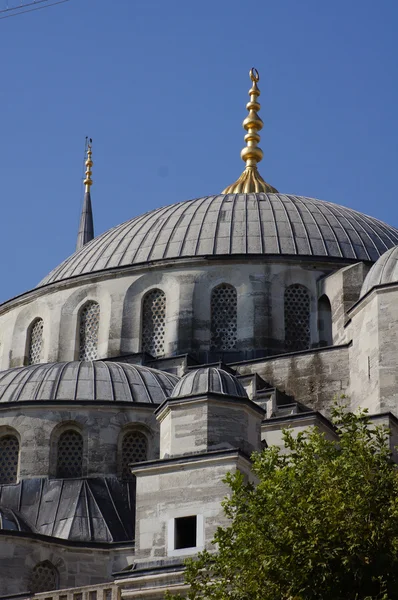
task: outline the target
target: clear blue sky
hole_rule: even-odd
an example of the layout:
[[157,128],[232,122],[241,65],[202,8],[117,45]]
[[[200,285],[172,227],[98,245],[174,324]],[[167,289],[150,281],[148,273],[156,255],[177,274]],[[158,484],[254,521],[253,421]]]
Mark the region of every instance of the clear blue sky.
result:
[[[1,301],[34,287],[44,275],[74,251],[82,196],[81,175],[85,135],[94,137],[94,185],[92,191],[97,233],[155,207],[218,192],[237,178],[244,167],[239,155],[243,142],[242,121],[246,114],[249,67],[256,66],[260,72],[263,159],[260,170],[264,178],[282,192],[312,196],[349,206],[398,226],[396,171],[398,163],[397,0],[264,0],[252,3],[241,0],[71,0],[59,6],[0,21],[1,80],[0,97]],[[0,0],[0,8],[6,7],[6,0]]]

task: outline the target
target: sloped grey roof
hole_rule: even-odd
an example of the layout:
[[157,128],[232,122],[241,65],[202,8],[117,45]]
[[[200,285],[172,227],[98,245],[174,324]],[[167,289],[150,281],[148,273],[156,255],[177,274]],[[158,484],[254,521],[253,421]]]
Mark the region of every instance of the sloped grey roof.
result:
[[398,282],[398,246],[391,248],[381,256],[371,268],[363,283],[360,296],[362,297],[374,287],[380,285]]
[[287,255],[336,258],[374,261],[389,248],[398,243],[398,230],[376,219],[342,206],[311,198],[279,194],[225,194],[200,198],[157,209],[112,228],[85,245],[82,249],[68,258],[43,279],[39,286],[82,274],[110,268],[145,263],[162,259],[173,259],[214,255]]
[[134,483],[126,481],[123,482],[114,477],[103,478],[52,480],[39,478],[24,480],[17,484],[0,486],[0,502],[6,514],[16,511],[30,526],[22,530],[62,539],[84,542],[121,542],[133,540],[134,534]]
[[224,370],[216,367],[203,367],[191,371],[182,377],[175,387],[171,395],[172,398],[181,397],[211,393],[223,394],[229,396],[248,398],[247,394],[241,383],[236,377]]
[[160,404],[170,394],[178,380],[176,376],[154,369],[138,365],[108,361],[76,361],[72,362],[40,364],[16,368],[0,372],[0,403],[11,402],[38,401],[61,401],[134,402]]

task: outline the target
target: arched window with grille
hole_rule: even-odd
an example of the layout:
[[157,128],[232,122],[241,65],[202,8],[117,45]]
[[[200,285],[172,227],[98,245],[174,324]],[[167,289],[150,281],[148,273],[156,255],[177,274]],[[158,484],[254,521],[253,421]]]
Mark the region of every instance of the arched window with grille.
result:
[[29,329],[28,340],[28,364],[31,365],[35,364],[40,363],[41,359],[42,350],[43,342],[43,335],[44,323],[42,319],[38,318],[32,324]]
[[310,326],[310,296],[306,287],[300,284],[293,284],[286,288],[284,296],[284,311],[285,333],[285,349],[289,352],[305,350],[310,348],[311,341]]
[[58,439],[57,450],[57,461],[56,476],[59,478],[77,478],[82,476],[83,448],[83,439],[81,434],[77,431],[73,429],[69,429],[60,434]]
[[58,588],[59,575],[55,566],[49,561],[44,561],[37,564],[32,570],[29,583],[29,591],[35,594],[54,590]]
[[0,483],[5,484],[16,483],[18,475],[19,453],[19,441],[16,435],[11,434],[7,434],[0,437]]
[[166,295],[161,289],[154,289],[146,294],[143,303],[142,326],[142,351],[146,352],[155,357],[164,355],[165,351],[166,306]]
[[100,313],[100,308],[99,303],[92,301],[86,303],[80,313],[79,336],[79,360],[81,361],[96,360],[98,356],[98,337]]
[[121,464],[122,478],[127,479],[132,478],[129,466],[130,464],[145,461],[147,460],[148,445],[147,438],[144,434],[139,431],[132,430],[125,433],[122,440],[121,457]]
[[224,283],[213,289],[211,297],[211,351],[225,351],[236,349],[237,333],[237,294],[236,289],[232,286]]

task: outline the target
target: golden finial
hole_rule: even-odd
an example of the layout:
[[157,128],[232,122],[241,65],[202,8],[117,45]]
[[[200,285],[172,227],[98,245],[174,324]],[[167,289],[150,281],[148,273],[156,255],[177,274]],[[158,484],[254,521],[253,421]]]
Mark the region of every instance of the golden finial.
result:
[[92,172],[93,161],[92,160],[92,141],[91,137],[87,144],[87,159],[85,163],[86,168],[85,175],[86,177],[84,181],[85,188],[85,192],[89,194],[91,186],[93,182],[91,178]]
[[257,98],[260,96],[260,91],[257,85],[259,78],[259,74],[256,68],[252,68],[249,73],[253,85],[249,91],[250,100],[246,106],[249,113],[243,123],[243,127],[247,132],[244,138],[247,146],[241,150],[241,159],[246,163],[246,167],[244,171],[237,181],[223,190],[222,194],[235,193],[250,193],[254,192],[277,193],[277,190],[264,181],[257,169],[257,163],[261,161],[263,157],[263,152],[257,145],[260,140],[260,136],[258,132],[263,128],[263,122],[257,113],[260,109],[260,105]]

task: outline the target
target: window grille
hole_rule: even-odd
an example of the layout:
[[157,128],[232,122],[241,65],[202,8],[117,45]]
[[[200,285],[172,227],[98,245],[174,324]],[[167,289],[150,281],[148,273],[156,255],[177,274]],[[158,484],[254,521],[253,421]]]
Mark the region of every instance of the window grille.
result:
[[31,328],[30,332],[29,341],[28,364],[31,365],[35,364],[40,363],[43,341],[43,333],[44,323],[42,319],[37,319]]
[[58,441],[57,458],[57,477],[62,478],[73,478],[82,476],[83,444],[82,436],[76,430],[67,430],[61,434]]
[[147,460],[147,439],[145,435],[137,431],[133,431],[125,434],[122,443],[122,474],[123,478],[131,478],[132,476],[129,468],[129,464]]
[[211,296],[211,351],[224,351],[236,349],[237,333],[237,293],[234,287],[226,284],[222,284],[214,289]]
[[80,320],[80,341],[79,360],[83,361],[86,360],[96,360],[98,355],[97,349],[98,343],[98,336],[100,312],[100,307],[98,303],[94,302],[88,302],[84,307],[81,313]]
[[58,573],[55,567],[48,561],[43,562],[39,563],[34,567],[32,571],[30,580],[29,591],[33,593],[39,593],[54,590],[57,588],[58,577]]
[[310,345],[310,297],[307,289],[303,286],[299,284],[294,284],[285,289],[284,301],[285,337],[285,347],[287,351],[297,351],[309,349]]
[[145,297],[143,305],[142,345],[142,350],[150,354],[155,357],[160,356],[164,354],[165,333],[166,311],[166,297],[163,291],[156,289],[148,293]]
[[15,483],[17,480],[19,452],[19,442],[16,436],[12,435],[6,435],[0,438],[0,483],[4,484]]

